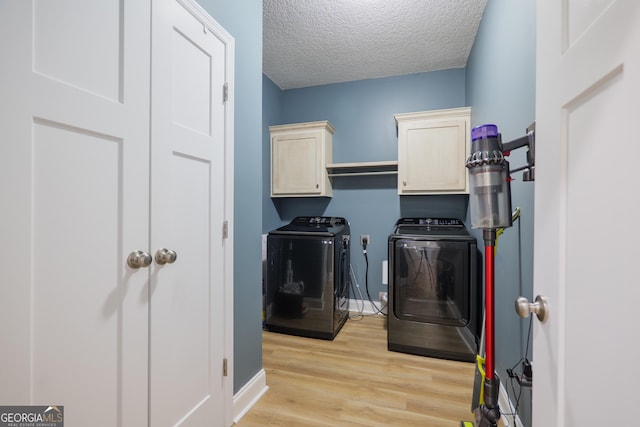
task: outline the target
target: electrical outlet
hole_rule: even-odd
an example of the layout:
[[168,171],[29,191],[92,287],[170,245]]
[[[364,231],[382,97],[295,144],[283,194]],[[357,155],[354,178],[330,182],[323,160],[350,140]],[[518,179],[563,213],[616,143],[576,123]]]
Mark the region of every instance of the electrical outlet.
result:
[[360,236],[360,242],[362,246],[369,245],[370,243],[370,237],[368,234],[364,234]]
[[382,284],[388,286],[388,262],[389,261],[386,260],[382,261]]

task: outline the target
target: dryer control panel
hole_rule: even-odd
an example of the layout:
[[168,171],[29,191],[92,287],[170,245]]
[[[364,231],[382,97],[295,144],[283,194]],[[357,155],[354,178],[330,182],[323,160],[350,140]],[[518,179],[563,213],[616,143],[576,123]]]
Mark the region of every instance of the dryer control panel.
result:
[[346,223],[345,218],[339,217],[310,216],[309,216],[301,216],[296,218],[290,223],[298,225],[305,225],[319,227],[332,227],[338,225],[345,225]]
[[464,228],[464,224],[461,220],[454,218],[402,218],[397,221],[396,225],[419,225],[434,226],[455,227]]

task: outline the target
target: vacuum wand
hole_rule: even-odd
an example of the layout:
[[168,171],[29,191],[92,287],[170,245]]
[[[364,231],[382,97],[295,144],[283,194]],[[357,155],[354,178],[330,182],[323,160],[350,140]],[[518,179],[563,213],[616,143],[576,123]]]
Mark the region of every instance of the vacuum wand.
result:
[[487,379],[493,379],[495,375],[495,359],[494,355],[495,349],[495,324],[494,326],[495,318],[494,307],[495,303],[494,292],[495,287],[494,284],[495,277],[494,268],[494,253],[496,234],[496,230],[484,230],[483,234],[485,250],[485,340],[485,350],[486,354],[485,361],[485,374]]

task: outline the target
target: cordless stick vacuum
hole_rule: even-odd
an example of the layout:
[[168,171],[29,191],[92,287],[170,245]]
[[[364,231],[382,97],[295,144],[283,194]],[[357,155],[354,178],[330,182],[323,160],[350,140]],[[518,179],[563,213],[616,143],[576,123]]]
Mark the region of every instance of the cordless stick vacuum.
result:
[[[495,371],[494,278],[494,259],[497,229],[512,227],[510,179],[509,164],[505,157],[513,149],[529,146],[530,150],[527,154],[527,166],[517,170],[524,170],[524,180],[531,181],[534,177],[534,124],[528,128],[526,136],[503,145],[496,125],[486,124],[472,129],[471,155],[467,159],[466,166],[469,170],[470,178],[470,208],[472,229],[483,229],[485,266],[484,270],[485,276],[485,377],[483,385],[483,402],[474,411],[476,427],[495,427],[501,415],[498,402],[500,381]],[[475,423],[462,421],[461,427],[473,426]]]

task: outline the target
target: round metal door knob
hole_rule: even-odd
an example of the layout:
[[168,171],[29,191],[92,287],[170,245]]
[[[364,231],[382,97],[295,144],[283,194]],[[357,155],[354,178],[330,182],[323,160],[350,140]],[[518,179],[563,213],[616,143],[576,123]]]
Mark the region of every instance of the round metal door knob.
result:
[[524,297],[520,297],[516,299],[515,304],[515,310],[519,316],[525,318],[534,313],[542,323],[547,320],[549,313],[548,301],[545,296],[537,295],[534,303],[530,303],[528,299]]
[[152,263],[152,259],[151,255],[143,251],[138,250],[131,252],[128,256],[127,260],[127,264],[130,268],[137,269],[143,267],[147,267]]
[[162,248],[157,250],[155,254],[155,260],[157,264],[162,265],[166,264],[170,264],[176,261],[177,257],[177,253],[176,252],[166,248]]

